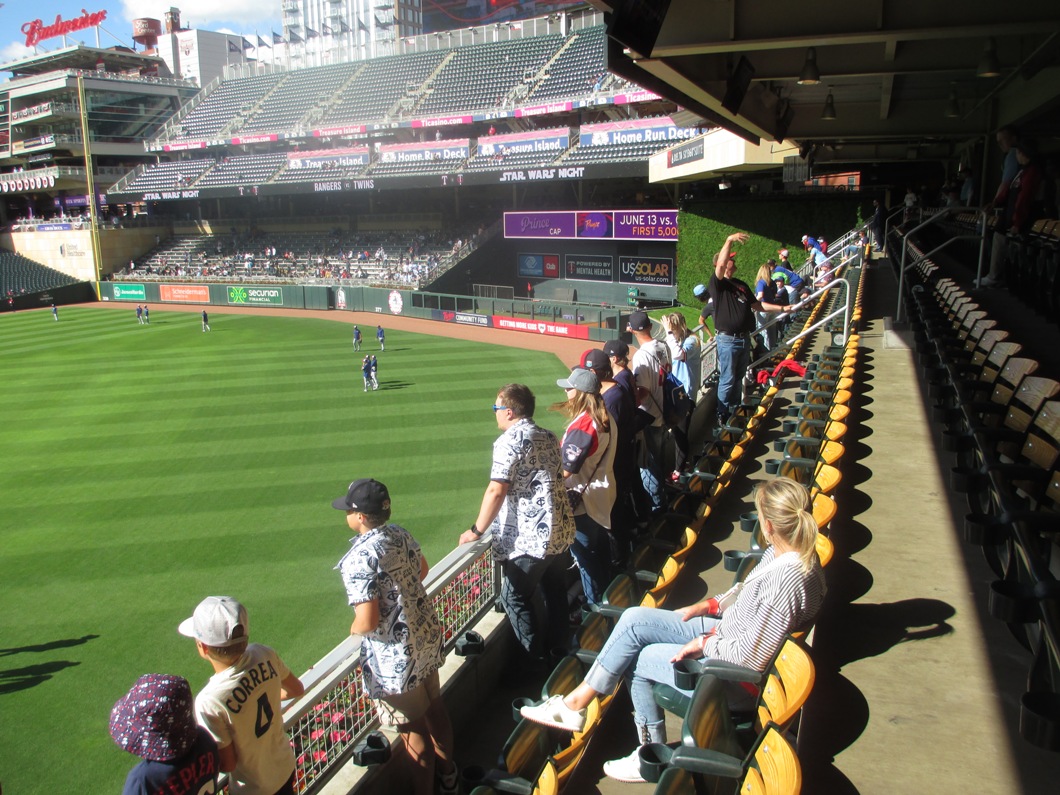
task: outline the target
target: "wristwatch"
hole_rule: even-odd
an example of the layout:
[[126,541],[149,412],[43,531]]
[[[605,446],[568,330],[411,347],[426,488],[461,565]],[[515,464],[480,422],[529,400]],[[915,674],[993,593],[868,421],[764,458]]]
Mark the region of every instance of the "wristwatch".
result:
[[477,536],[480,537],[483,535],[484,531],[482,531],[477,528],[477,524],[473,523],[471,527],[470,526],[470,531]]

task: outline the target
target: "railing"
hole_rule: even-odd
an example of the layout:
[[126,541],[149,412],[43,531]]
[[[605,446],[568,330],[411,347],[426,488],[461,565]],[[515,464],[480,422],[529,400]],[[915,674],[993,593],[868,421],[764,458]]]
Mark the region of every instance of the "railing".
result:
[[[333,650],[301,677],[307,692],[284,710],[285,727],[292,739],[296,757],[296,793],[311,793],[320,788],[346,761],[358,741],[377,725],[370,700],[362,690],[359,666],[359,636],[345,637]],[[499,593],[499,573],[492,556],[492,535],[487,532],[481,540],[456,548],[430,569],[424,585],[434,604],[442,624],[445,652],[450,651],[459,637],[492,609]]]
[[928,226],[936,223],[956,213],[968,211],[963,207],[941,208],[932,213],[928,219],[923,221],[903,236],[901,262],[899,270],[899,287],[897,303],[895,313],[895,322],[901,322],[903,318],[902,314],[904,299],[904,281],[906,272],[941,249],[958,240],[981,240],[978,269],[978,276],[981,276],[984,256],[986,227],[985,213],[980,211],[980,231],[974,235],[957,235],[947,239],[941,244],[920,256],[910,263],[906,262],[910,237],[916,232]]

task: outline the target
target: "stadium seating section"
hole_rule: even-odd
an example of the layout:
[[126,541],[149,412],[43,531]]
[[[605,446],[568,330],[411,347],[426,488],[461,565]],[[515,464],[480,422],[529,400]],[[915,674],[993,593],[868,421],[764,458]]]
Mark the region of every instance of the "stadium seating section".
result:
[[68,275],[52,269],[12,252],[0,250],[0,298],[12,295],[35,293],[77,283],[77,280]]

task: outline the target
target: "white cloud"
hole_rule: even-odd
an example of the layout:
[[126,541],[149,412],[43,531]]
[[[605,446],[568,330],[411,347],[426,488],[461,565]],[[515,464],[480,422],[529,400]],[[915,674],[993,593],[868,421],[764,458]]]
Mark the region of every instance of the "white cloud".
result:
[[225,0],[221,3],[216,0],[121,0],[123,17],[127,20],[145,17],[163,20],[166,11],[173,6],[180,9],[182,24],[200,29],[216,30],[218,22],[241,27],[244,31],[280,25],[280,0]]
[[26,46],[24,40],[20,41],[14,41],[0,48],[0,65],[29,56],[33,54],[33,49]]

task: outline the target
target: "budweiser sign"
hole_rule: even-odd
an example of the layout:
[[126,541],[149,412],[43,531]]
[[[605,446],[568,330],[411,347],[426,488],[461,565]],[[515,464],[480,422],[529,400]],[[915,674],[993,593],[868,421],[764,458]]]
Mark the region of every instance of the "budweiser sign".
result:
[[40,19],[24,23],[21,29],[26,37],[26,46],[31,47],[46,39],[65,35],[99,25],[106,20],[107,14],[106,10],[90,13],[82,9],[82,16],[68,20],[64,20],[57,14],[54,23],[46,24]]

